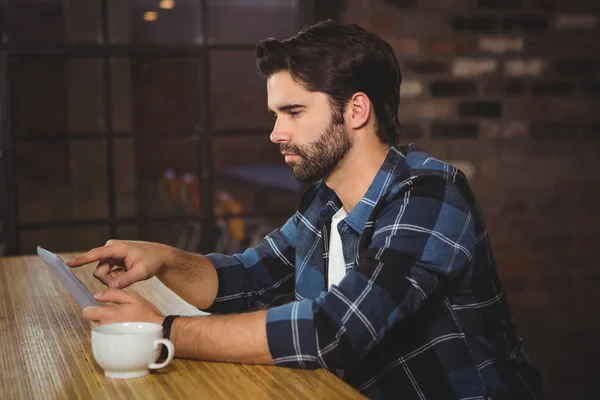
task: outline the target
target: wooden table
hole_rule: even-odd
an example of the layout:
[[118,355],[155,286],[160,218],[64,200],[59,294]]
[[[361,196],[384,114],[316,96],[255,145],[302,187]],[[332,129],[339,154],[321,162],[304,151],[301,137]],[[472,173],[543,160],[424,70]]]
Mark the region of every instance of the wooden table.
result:
[[[0,399],[80,399],[99,398],[122,399],[151,399],[158,398],[181,399],[253,399],[351,399],[364,398],[358,392],[326,370],[305,371],[285,368],[196,361],[175,359],[170,366],[144,377],[130,380],[109,380],[92,358],[89,324],[81,318],[81,309],[48,268],[37,256],[0,258]],[[201,312],[182,300],[155,278],[148,281],[135,284],[130,290],[136,291],[152,302],[164,313],[193,315]],[[92,276],[93,264],[75,270],[76,274],[92,293],[106,288]],[[74,259],[75,254],[62,254],[64,260]]]

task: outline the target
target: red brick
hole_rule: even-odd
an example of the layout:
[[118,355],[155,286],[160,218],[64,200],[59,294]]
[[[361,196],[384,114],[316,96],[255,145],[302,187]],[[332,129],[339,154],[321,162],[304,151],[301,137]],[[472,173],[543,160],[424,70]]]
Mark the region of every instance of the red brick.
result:
[[432,60],[421,60],[417,61],[411,60],[400,60],[401,68],[404,71],[410,72],[416,74],[445,74],[448,70],[448,64],[442,61]]
[[527,136],[528,129],[526,122],[516,121],[506,121],[500,122],[482,121],[481,128],[481,138],[488,138],[523,138]]
[[524,99],[510,99],[504,101],[504,117],[512,119],[541,119],[551,117],[556,120],[563,119],[583,119],[597,116],[597,110],[600,109],[600,101],[595,99],[583,98],[575,98],[571,99],[559,98],[552,99],[546,98],[540,98]]
[[452,37],[448,38],[441,38],[431,39],[429,43],[429,50],[433,53],[442,54],[461,55],[465,55],[470,53],[474,47],[472,41],[466,38],[456,37]]
[[419,40],[411,38],[400,38],[396,39],[392,38],[385,38],[392,47],[398,58],[401,58],[405,56],[411,56],[418,55],[421,50],[421,45]]
[[482,8],[499,9],[516,9],[522,7],[522,0],[477,0],[477,5]]
[[396,18],[392,15],[370,15],[362,18],[357,22],[360,26],[369,31],[381,36],[393,34],[395,30],[397,23]]
[[454,104],[450,101],[444,100],[416,100],[412,101],[404,101],[400,106],[399,111],[401,120],[426,120],[451,118],[454,116],[455,110]]
[[526,49],[529,56],[550,56],[555,57],[556,55],[577,57],[594,56],[600,52],[600,42],[597,38],[596,34],[580,34],[550,33],[542,35],[531,35],[526,38]]
[[593,0],[571,0],[567,1],[563,0],[531,0],[533,6],[545,11],[549,10],[553,11],[566,12],[587,12],[600,11],[600,2]]

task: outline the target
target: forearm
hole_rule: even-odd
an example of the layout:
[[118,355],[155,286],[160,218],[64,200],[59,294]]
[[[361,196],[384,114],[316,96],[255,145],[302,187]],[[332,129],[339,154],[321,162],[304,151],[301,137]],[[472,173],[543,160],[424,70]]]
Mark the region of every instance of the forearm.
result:
[[190,253],[170,247],[167,251],[166,261],[156,275],[159,280],[184,300],[198,308],[205,309],[212,305],[216,297],[219,282],[215,268],[211,262],[204,255]]
[[170,337],[174,344],[177,357],[214,361],[270,365],[274,364],[268,346],[266,330],[266,310],[256,312],[231,315],[212,315],[203,317],[185,318],[177,318],[173,323]]

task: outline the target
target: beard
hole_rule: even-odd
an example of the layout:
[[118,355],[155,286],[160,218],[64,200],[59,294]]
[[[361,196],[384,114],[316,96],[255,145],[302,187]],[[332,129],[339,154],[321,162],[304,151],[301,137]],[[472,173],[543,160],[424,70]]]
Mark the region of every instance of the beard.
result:
[[352,142],[348,132],[343,123],[339,123],[331,122],[330,124],[316,141],[305,145],[290,145],[282,144],[280,147],[281,152],[285,152],[292,153],[298,156],[298,161],[289,164],[292,168],[294,176],[298,181],[305,182],[315,181],[325,178],[331,173],[352,147]]

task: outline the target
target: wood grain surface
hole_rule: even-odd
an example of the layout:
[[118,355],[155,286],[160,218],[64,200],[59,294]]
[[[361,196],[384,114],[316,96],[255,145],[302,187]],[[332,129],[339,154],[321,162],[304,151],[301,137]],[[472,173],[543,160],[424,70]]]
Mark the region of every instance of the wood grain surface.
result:
[[[176,359],[167,367],[142,378],[126,380],[113,380],[106,378],[94,360],[91,352],[89,324],[81,318],[81,308],[38,256],[0,258],[0,400],[25,399],[242,399],[356,399],[365,397],[326,370],[309,371],[275,367],[220,363]],[[164,313],[190,315],[202,313],[183,301],[155,278],[132,286],[131,290],[139,293],[153,303]],[[76,274],[92,293],[103,290],[105,286],[92,277],[93,264],[75,270]],[[76,254],[62,254],[63,259],[70,261]]]

